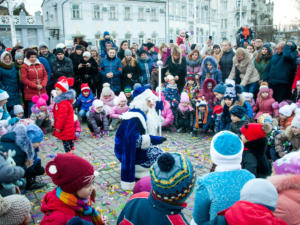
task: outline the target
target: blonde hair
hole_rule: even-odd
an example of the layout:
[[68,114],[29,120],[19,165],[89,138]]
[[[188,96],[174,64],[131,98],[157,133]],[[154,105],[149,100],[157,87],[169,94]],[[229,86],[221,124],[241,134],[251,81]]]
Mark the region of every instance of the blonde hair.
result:
[[162,52],[162,49],[166,47],[167,48],[168,48],[167,44],[163,43],[162,43],[160,47],[160,52]]
[[182,62],[182,50],[176,45],[175,45],[172,51],[171,55],[172,59],[172,63],[176,64],[175,63],[173,55],[174,57],[174,55],[178,55],[179,53],[180,56],[178,64],[181,64]]

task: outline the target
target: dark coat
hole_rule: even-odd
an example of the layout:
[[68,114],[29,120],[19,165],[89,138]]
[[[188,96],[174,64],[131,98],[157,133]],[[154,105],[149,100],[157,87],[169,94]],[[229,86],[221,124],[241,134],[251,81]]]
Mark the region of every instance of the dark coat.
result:
[[178,62],[173,63],[172,60],[172,56],[169,56],[166,61],[165,63],[166,69],[165,67],[164,72],[168,71],[174,76],[179,76],[179,80],[175,82],[178,84],[178,88],[180,92],[181,92],[184,86],[185,82],[185,78],[187,74],[187,67],[186,58],[184,57],[182,57],[182,61],[180,65]]
[[180,120],[181,120],[189,121],[189,125],[191,129],[192,128],[194,123],[194,111],[190,111],[188,110],[184,112],[183,112],[178,108],[177,108],[174,116],[175,118],[174,117],[174,122],[176,127],[179,128]]
[[235,55],[235,54],[232,49],[228,52],[223,52],[223,54],[221,58],[219,63],[221,72],[222,72],[223,81],[225,81],[225,79],[227,79],[231,71],[233,64],[233,58]]
[[140,58],[138,60],[138,65],[141,72],[140,78],[140,82],[143,86],[144,85],[148,83],[148,77],[149,79],[149,83],[151,79],[152,66],[151,68],[152,62],[150,58],[148,58],[145,60],[144,60]]
[[230,127],[230,131],[238,135],[242,134],[241,133],[241,128],[245,125],[249,123],[249,120],[247,116],[244,117],[244,118],[237,122],[231,122]]
[[83,58],[82,54],[80,55],[76,54],[76,52],[75,52],[70,55],[70,59],[72,60],[73,67],[73,71],[75,76],[74,76],[76,81],[79,80],[80,76],[79,69],[78,67],[81,62],[82,62]]
[[[112,59],[108,57],[103,59],[102,60],[100,63],[100,71],[102,78],[103,83],[108,83],[110,84],[110,88],[114,91],[115,94],[118,94],[121,90],[121,82],[122,66],[121,61],[120,59],[116,57]],[[111,72],[113,73],[113,77],[111,78],[107,78],[106,74],[108,73]]]
[[6,103],[7,107],[11,107],[15,105],[20,104],[19,87],[18,83],[19,77],[19,75],[16,69],[14,64],[8,65],[6,65],[0,62],[0,88],[8,93],[9,97],[7,104]]
[[64,57],[64,59],[62,60],[58,60],[56,57],[51,66],[52,70],[52,75],[50,83],[52,89],[54,88],[54,84],[57,82],[59,77],[63,76],[68,77],[72,77],[74,76],[73,71],[73,66],[72,62],[69,57]]
[[264,178],[270,175],[272,171],[271,169],[271,165],[267,158],[266,154],[267,144],[267,140],[266,138],[263,138],[245,143],[244,148],[242,163],[242,169],[246,169],[256,176],[258,178]]
[[99,124],[103,124],[103,129],[104,131],[108,131],[108,119],[107,119],[105,111],[103,109],[100,113],[96,112],[94,108],[92,107],[88,117],[88,123],[93,129],[95,134],[100,134],[100,129]]
[[[98,65],[94,58],[91,57],[88,61],[84,61],[83,58],[82,58],[80,62],[83,66],[82,67],[78,69],[78,75],[77,79],[79,79],[82,83],[86,83],[90,84],[88,85],[92,87],[101,79],[97,76],[101,76],[98,73]],[[86,64],[89,63],[92,65],[89,67],[87,67]]]
[[282,54],[274,54],[271,59],[266,69],[265,68],[264,79],[266,81],[272,85],[281,84],[292,85],[296,70],[296,60],[298,56],[297,57],[296,44],[295,46],[294,42],[292,46],[287,45],[285,46]]
[[[129,85],[129,86],[133,87],[134,84],[140,82],[140,78],[141,72],[137,62],[133,57],[129,63],[128,64],[125,57],[122,61],[122,74],[121,78],[122,90],[123,90],[125,86]],[[133,75],[132,76],[132,78],[130,79],[126,76],[129,74]]]

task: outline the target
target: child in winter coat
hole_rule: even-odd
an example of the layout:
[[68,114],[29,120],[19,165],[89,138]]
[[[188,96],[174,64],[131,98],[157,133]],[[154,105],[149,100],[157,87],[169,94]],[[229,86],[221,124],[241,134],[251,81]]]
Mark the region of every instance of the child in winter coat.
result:
[[[174,116],[172,111],[170,103],[167,101],[166,100],[163,93],[160,93],[163,95],[161,96],[163,103],[163,109],[161,113],[162,119],[163,117],[162,127],[164,128],[168,128],[172,125],[174,120]],[[158,94],[157,95],[158,97]]]
[[6,104],[8,100],[9,96],[7,92],[3,90],[0,89],[0,127],[4,127],[8,125],[8,122],[11,117],[7,109]]
[[200,98],[204,97],[208,104],[209,104],[210,108],[213,108],[215,104],[216,101],[217,103],[217,100],[213,91],[216,85],[216,81],[215,80],[211,78],[208,78],[204,80],[202,89],[201,90],[199,96],[198,94],[198,98]]
[[103,84],[103,88],[102,90],[100,99],[103,103],[104,104],[103,108],[106,114],[106,115],[110,115],[112,108],[116,105],[115,102],[116,100],[114,92],[111,90],[110,85],[109,83],[105,83]]
[[74,117],[74,113],[73,109],[72,104],[75,98],[75,93],[73,90],[69,90],[69,86],[72,86],[74,82],[72,78],[60,77],[58,82],[55,85],[56,93],[57,95],[54,99],[55,104],[53,113],[54,117],[54,126],[55,132],[52,134],[63,142],[65,152],[73,152],[75,149],[74,144],[75,134]]
[[81,119],[86,119],[88,116],[89,109],[92,105],[93,99],[94,101],[94,96],[90,88],[87,83],[83,83],[82,85],[81,83],[81,93],[78,98],[76,102],[76,107],[80,108],[79,109],[79,115]]
[[165,95],[165,100],[169,102],[171,106],[171,111],[172,109],[173,115],[174,115],[180,101],[180,97],[179,92],[177,86],[176,82],[175,84],[175,79],[173,75],[168,75],[166,78],[168,83],[167,84],[165,90],[163,91],[164,97]]
[[127,101],[127,105],[129,105],[131,103],[132,99],[132,88],[130,86],[126,86],[124,89],[124,93],[126,97]]
[[193,121],[193,108],[191,105],[188,94],[186,92],[182,92],[180,102],[176,111],[175,112],[175,125],[177,129],[177,132],[181,132],[181,131],[185,132],[189,131],[188,132],[192,131]]
[[222,84],[218,84],[214,87],[213,92],[216,98],[216,101],[214,106],[217,105],[221,105],[222,100],[226,90],[226,86],[225,85],[221,83]]
[[[292,98],[292,101],[296,103],[300,98],[300,81],[299,79],[296,83],[296,88],[297,89],[293,90]],[[300,66],[299,67],[300,69]]]
[[221,120],[223,112],[223,107],[220,105],[216,105],[213,110],[214,126],[214,132],[217,133],[221,131]]
[[[280,158],[281,157],[282,157],[290,151],[295,151],[299,149],[300,147],[300,115],[296,115],[293,120],[291,124],[291,126],[287,127],[287,129],[283,132],[279,134],[275,137],[275,149]],[[290,149],[284,149],[284,143],[287,141],[291,143],[291,145]]]
[[212,126],[212,110],[208,103],[208,102],[205,101],[205,98],[201,98],[196,102],[195,121],[193,129],[193,134],[196,136],[199,130],[200,134],[202,130],[204,133],[208,133],[209,130]]
[[94,101],[92,107],[91,107],[88,119],[88,126],[92,134],[99,138],[104,135],[108,135],[108,121],[105,110],[103,109],[104,107],[104,105],[102,101],[97,99],[95,100]]
[[203,88],[204,81],[208,78],[214,79],[217,84],[218,84],[222,82],[222,74],[221,70],[218,69],[218,63],[215,57],[211,56],[206,56],[203,62],[203,71],[201,79],[201,87]]
[[95,225],[105,225],[97,211],[92,205],[95,201],[96,191],[94,185],[94,179],[98,174],[90,163],[81,157],[71,154],[59,154],[53,160],[47,163],[46,168],[46,172],[53,182],[57,187],[45,195],[42,200],[41,211],[45,214],[40,224],[43,225],[66,225],[71,218],[78,216],[85,221]]
[[13,110],[13,115],[14,113],[15,117],[19,117],[17,118],[22,119],[24,118],[24,110],[22,106],[20,105],[14,105]]
[[193,107],[195,107],[197,99],[198,94],[199,96],[200,88],[198,84],[197,85],[196,79],[194,74],[188,74],[186,78],[186,83],[184,87],[183,91],[187,93],[189,97]]
[[294,104],[289,105],[285,105],[279,108],[279,122],[280,128],[281,130],[285,130],[288,126],[290,126],[294,117],[295,116],[294,111],[296,108],[296,104],[292,103]]
[[285,221],[290,225],[296,225],[300,224],[300,218],[296,212],[300,212],[300,153],[298,150],[297,152],[293,152],[286,155],[282,158],[273,163],[274,173],[275,174],[267,179],[274,185],[277,190],[278,194],[278,201],[275,212],[273,214],[277,217]]
[[236,105],[235,106],[234,105],[230,111],[231,115],[231,121],[232,121],[230,125],[230,131],[238,135],[242,134],[241,133],[241,131],[240,131],[243,126],[249,123],[249,121],[247,115],[245,114],[245,110],[242,106]]
[[82,132],[80,122],[77,115],[75,114],[74,113],[74,118],[75,132],[75,140],[78,140],[80,136],[81,130]]
[[[117,225],[125,224],[162,225],[180,224],[185,225],[189,224],[182,213],[182,211],[186,204],[184,203],[191,193],[192,193],[195,181],[195,172],[191,163],[187,157],[179,153],[163,153],[153,165],[150,170],[152,192],[141,192],[132,196],[125,206],[118,218]],[[174,174],[169,172],[174,171]]]
[[273,96],[273,90],[268,87],[267,83],[263,82],[262,82],[258,93],[256,103],[253,108],[253,110],[256,114],[255,119],[257,120],[262,114],[266,113],[270,114],[270,116],[278,118],[277,117],[279,116],[278,109],[277,109],[273,107],[273,103],[275,103],[275,99],[271,96]]
[[116,130],[119,126],[122,120],[121,119],[121,115],[129,110],[129,108],[127,104],[127,99],[124,93],[122,92],[121,91],[119,95],[117,98],[117,105],[113,107],[113,108],[110,114],[110,118],[112,119],[112,123],[111,124],[114,130]]
[[272,131],[272,127],[269,123],[264,123],[263,125],[255,123],[251,123],[244,125],[241,129],[241,138],[244,144],[244,148],[242,164],[242,168],[246,169],[256,176],[258,178],[264,178],[271,174],[271,165],[267,158],[266,152],[267,148],[267,142],[266,135]]
[[34,123],[41,128],[45,134],[52,132],[53,120],[53,118],[52,118],[47,105],[48,95],[46,94],[42,94],[41,97],[37,96],[37,95],[32,97],[32,102],[35,103],[32,107],[31,110],[32,113],[31,114],[30,119],[36,122]]

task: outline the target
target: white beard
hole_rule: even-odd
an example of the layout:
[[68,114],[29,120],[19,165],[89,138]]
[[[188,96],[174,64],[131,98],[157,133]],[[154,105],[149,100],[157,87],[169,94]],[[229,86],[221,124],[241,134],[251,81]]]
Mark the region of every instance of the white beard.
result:
[[158,127],[159,129],[160,120],[159,116],[156,111],[156,110],[152,108],[150,109],[149,107],[149,109],[146,116],[147,116],[147,122],[148,134],[150,135],[154,135],[154,136],[158,135]]

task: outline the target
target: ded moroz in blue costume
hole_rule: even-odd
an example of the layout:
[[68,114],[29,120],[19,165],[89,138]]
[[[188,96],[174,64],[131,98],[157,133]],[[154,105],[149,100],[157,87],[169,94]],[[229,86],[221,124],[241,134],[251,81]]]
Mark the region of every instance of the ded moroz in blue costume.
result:
[[154,106],[158,98],[152,92],[152,91],[144,87],[135,88],[133,95],[133,99],[130,105],[130,110],[121,116],[122,122],[116,133],[115,140],[115,155],[121,163],[121,188],[125,190],[132,190],[135,184],[135,179],[144,177],[149,175],[149,168],[163,152],[162,150],[155,146],[164,142],[166,138],[159,136],[149,135],[149,129],[153,120],[153,113],[156,109],[148,107],[147,102],[151,102]]

